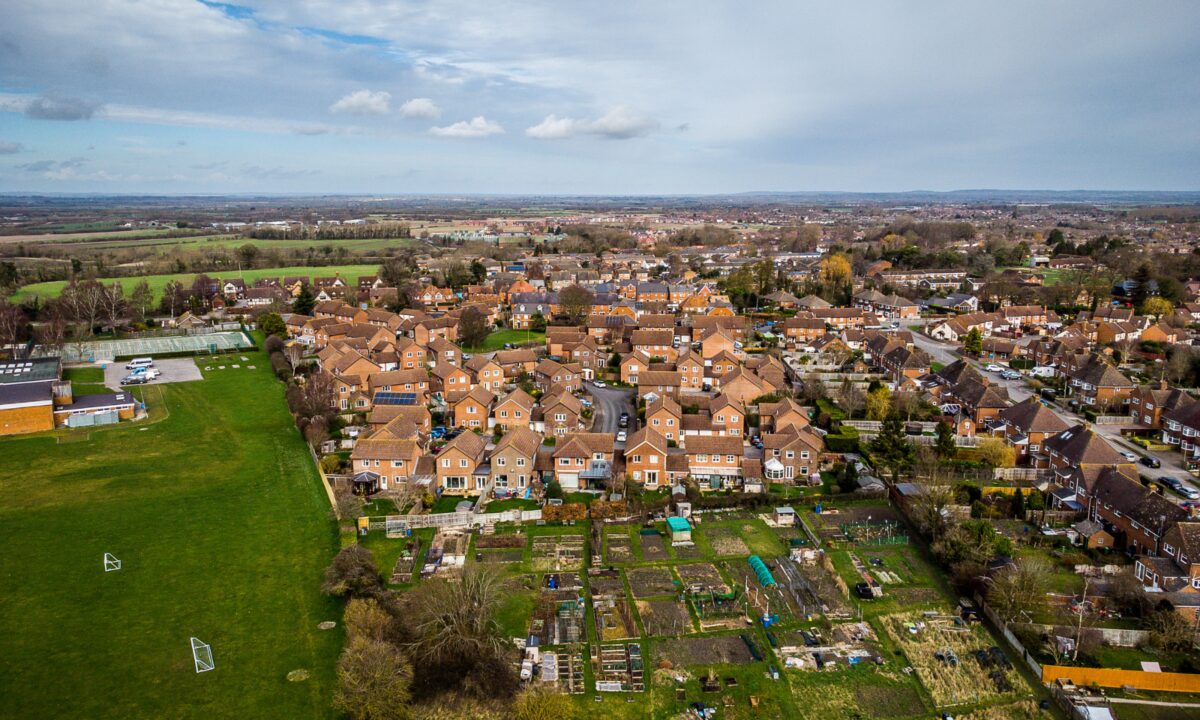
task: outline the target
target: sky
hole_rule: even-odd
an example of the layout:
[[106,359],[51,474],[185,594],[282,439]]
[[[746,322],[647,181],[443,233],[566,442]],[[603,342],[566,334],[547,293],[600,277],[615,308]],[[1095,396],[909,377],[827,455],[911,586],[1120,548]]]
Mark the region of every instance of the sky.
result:
[[978,2],[913,0],[610,2],[477,0],[244,0],[232,4],[192,0],[54,0],[6,3],[0,29],[0,192],[442,194],[700,194],[757,191],[884,191],[969,189],[1200,190],[1200,2],[1082,0]]

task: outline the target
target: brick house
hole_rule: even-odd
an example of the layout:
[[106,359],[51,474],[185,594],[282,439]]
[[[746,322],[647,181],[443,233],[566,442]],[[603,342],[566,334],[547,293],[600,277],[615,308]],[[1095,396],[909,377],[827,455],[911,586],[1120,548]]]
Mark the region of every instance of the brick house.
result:
[[350,457],[352,470],[355,474],[369,472],[376,476],[377,487],[368,489],[368,491],[395,489],[408,483],[410,476],[415,474],[417,463],[423,453],[422,448],[414,439],[395,439],[385,436],[357,440]]
[[489,391],[477,385],[455,402],[451,408],[454,426],[472,429],[488,429],[492,405],[496,397]]
[[491,478],[496,492],[509,491],[521,491],[532,483],[538,450],[542,442],[542,437],[523,425],[505,433],[490,454]]
[[701,488],[714,490],[740,486],[742,461],[744,453],[743,438],[728,436],[696,436],[689,439],[686,450],[689,468],[689,474],[699,482]]
[[436,474],[437,487],[447,494],[459,495],[478,494],[483,489],[490,478],[485,474],[477,474],[477,469],[483,464],[487,441],[481,436],[473,432],[463,432],[447,444],[436,457]]
[[554,477],[565,491],[572,491],[603,486],[611,477],[615,447],[613,434],[577,432],[568,434],[560,441],[552,454]]
[[528,428],[533,421],[534,409],[536,402],[534,398],[520,388],[516,388],[494,404],[492,411],[492,425],[506,431],[513,428],[524,427]]
[[645,425],[662,434],[666,440],[678,443],[682,437],[682,429],[681,419],[683,415],[679,404],[674,398],[667,396],[661,396],[653,402],[647,405],[645,416]]
[[667,463],[668,447],[667,438],[653,428],[643,427],[632,434],[628,439],[624,453],[626,473],[635,481],[640,483],[648,489],[656,489],[659,485],[668,483]]

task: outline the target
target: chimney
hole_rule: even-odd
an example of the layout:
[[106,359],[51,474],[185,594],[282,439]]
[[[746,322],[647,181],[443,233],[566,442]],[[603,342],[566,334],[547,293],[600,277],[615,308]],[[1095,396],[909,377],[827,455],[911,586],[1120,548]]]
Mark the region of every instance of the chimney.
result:
[[64,381],[60,380],[53,383],[52,388],[53,401],[55,405],[61,406],[73,404],[73,393],[70,381]]

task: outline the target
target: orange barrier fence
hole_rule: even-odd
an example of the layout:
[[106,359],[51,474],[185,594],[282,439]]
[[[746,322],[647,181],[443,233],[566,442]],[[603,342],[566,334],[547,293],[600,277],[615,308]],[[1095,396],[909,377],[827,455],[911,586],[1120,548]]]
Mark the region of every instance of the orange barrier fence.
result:
[[1060,680],[1068,680],[1075,685],[1083,687],[1096,686],[1110,688],[1132,687],[1141,690],[1193,693],[1200,692],[1200,674],[1193,674],[1166,672],[1151,672],[1115,669],[1085,668],[1047,665],[1042,667],[1042,682],[1048,684]]

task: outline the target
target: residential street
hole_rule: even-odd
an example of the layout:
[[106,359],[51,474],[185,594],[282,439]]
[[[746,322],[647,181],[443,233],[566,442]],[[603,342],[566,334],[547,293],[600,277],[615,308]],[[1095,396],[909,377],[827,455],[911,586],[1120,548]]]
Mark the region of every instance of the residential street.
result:
[[[1179,454],[1172,452],[1149,452],[1129,442],[1119,433],[1123,425],[1107,425],[1091,424],[1092,429],[1109,441],[1119,450],[1132,452],[1139,457],[1149,455],[1161,461],[1161,468],[1151,468],[1139,463],[1138,467],[1140,474],[1153,478],[1168,476],[1178,478],[1187,486],[1200,490],[1200,485],[1195,477],[1184,468]],[[955,345],[934,340],[925,335],[913,332],[914,344],[927,353],[937,362],[948,364],[958,359]],[[994,384],[1006,387],[1014,403],[1021,402],[1034,394],[1023,379],[1005,380],[998,375],[985,370],[986,364],[971,360],[972,364]],[[1065,407],[1056,404],[1053,409],[1067,422],[1073,424],[1086,422],[1084,418]],[[1171,493],[1172,498],[1177,501],[1183,499]]]
[[584,387],[592,396],[595,414],[592,431],[615,434],[619,431],[618,423],[621,412],[629,413],[630,422],[626,432],[631,433],[637,428],[637,419],[634,390],[610,387],[604,388],[597,388],[589,381]]

